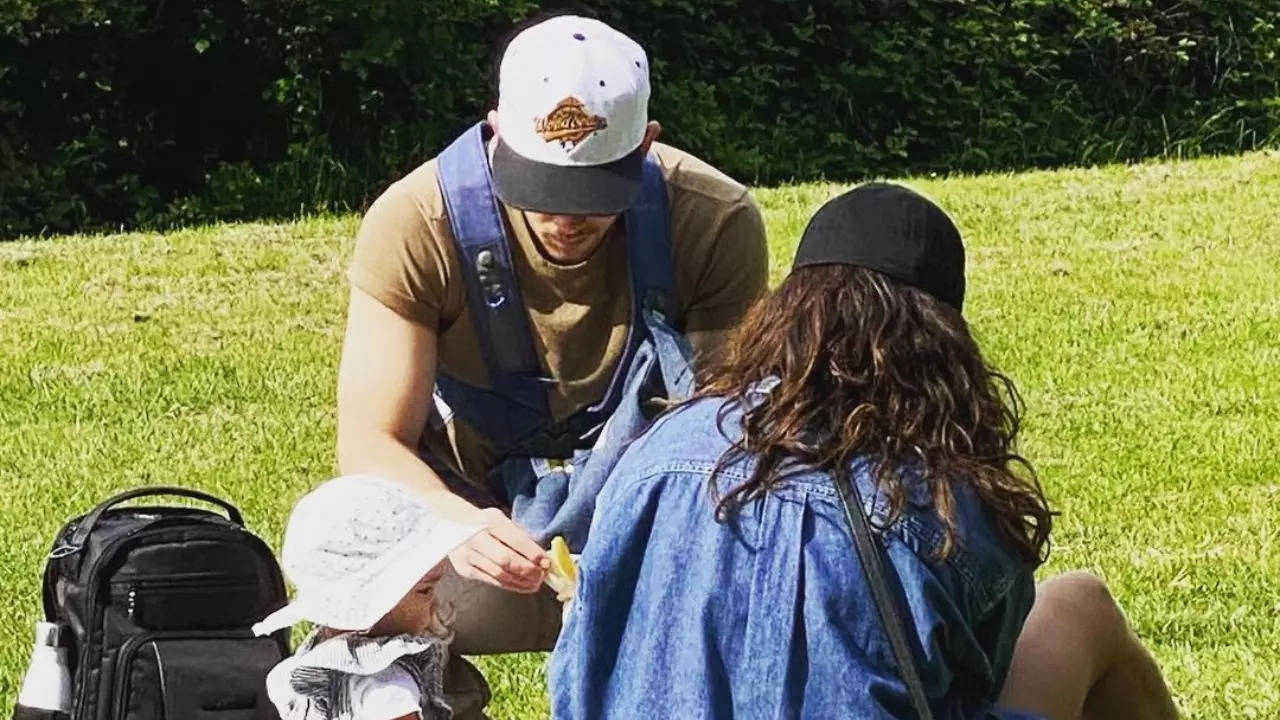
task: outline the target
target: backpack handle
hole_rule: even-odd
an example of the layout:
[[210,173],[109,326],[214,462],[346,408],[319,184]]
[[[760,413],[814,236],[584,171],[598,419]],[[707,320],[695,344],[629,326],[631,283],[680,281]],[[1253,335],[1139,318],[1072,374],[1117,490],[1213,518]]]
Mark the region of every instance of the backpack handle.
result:
[[67,554],[77,552],[81,549],[99,520],[106,511],[119,504],[140,497],[164,495],[185,497],[216,505],[225,511],[230,521],[238,526],[244,526],[243,516],[235,506],[226,501],[201,491],[171,486],[140,487],[119,494],[101,503],[85,516],[65,547]]

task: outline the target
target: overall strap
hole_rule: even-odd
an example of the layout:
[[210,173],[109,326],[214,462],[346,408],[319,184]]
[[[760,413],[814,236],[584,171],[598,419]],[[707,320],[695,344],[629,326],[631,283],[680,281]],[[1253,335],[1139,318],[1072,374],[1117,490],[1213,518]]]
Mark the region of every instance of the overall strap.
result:
[[535,352],[524,304],[517,284],[502,213],[493,193],[490,170],[485,144],[487,125],[482,122],[472,127],[441,153],[438,159],[440,183],[453,232],[460,254],[469,307],[488,372],[490,385],[497,394],[544,417],[550,417],[545,378],[541,377],[541,364]]
[[628,257],[637,316],[647,327],[655,345],[664,381],[673,399],[687,396],[692,390],[691,351],[685,338],[674,327],[679,324],[673,246],[671,239],[667,189],[660,166],[652,152],[644,162],[641,188],[637,201],[625,216],[628,242]]
[[667,190],[660,166],[652,154],[645,159],[640,191],[636,201],[625,217],[631,278],[639,308],[654,311],[665,321],[672,322],[676,304],[674,254],[670,233]]

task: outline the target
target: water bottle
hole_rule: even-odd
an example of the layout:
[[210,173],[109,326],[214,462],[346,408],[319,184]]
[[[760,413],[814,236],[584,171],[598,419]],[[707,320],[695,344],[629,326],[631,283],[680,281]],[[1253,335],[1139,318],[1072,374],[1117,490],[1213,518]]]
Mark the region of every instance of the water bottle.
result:
[[61,625],[47,622],[36,622],[35,641],[30,662],[14,709],[13,720],[68,720],[71,709],[71,679],[67,659],[67,649],[60,645]]

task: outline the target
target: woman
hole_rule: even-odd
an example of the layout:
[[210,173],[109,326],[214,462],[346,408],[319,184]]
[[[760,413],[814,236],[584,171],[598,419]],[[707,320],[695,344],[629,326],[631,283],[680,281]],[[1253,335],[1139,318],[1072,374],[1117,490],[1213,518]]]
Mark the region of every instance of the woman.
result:
[[1085,574],[1069,575],[1035,588],[1032,573],[1047,554],[1052,514],[1028,464],[1014,450],[1021,406],[1012,383],[985,363],[962,317],[964,253],[959,233],[947,215],[927,199],[902,187],[874,183],[857,188],[820,208],[802,236],[791,276],[749,314],[720,362],[705,372],[698,397],[660,419],[626,454],[602,494],[581,565],[581,587],[550,666],[554,713],[561,718],[691,717],[696,718],[907,718],[916,716],[852,543],[833,480],[841,472],[858,487],[883,549],[882,557],[934,717],[1173,717],[1172,705],[1158,672],[1099,581]]

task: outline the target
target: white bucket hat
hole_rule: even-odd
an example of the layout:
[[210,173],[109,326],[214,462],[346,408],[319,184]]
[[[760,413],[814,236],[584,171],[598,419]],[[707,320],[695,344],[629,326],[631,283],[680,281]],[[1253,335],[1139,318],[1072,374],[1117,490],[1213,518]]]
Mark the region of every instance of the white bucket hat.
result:
[[373,475],[344,476],[327,482],[298,501],[291,514],[284,541],[282,556],[283,572],[297,590],[293,601],[252,627],[255,634],[264,636],[304,620],[337,630],[366,630],[378,622],[434,567],[451,552],[483,529],[480,525],[461,524],[440,518],[423,499],[397,483]]

